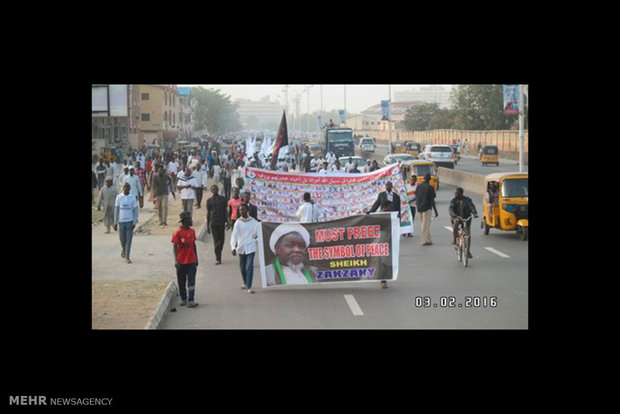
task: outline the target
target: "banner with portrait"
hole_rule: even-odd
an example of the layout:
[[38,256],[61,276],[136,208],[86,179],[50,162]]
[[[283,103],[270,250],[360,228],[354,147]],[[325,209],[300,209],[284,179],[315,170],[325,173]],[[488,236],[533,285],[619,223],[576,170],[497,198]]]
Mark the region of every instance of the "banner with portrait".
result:
[[[295,215],[303,200],[304,193],[308,192],[320,212],[318,222],[364,214],[369,211],[378,198],[379,193],[385,190],[385,185],[389,180],[393,186],[393,192],[400,197],[400,234],[413,233],[413,228],[406,190],[402,173],[397,163],[372,172],[352,174],[331,172],[330,174],[273,171],[246,167],[244,179],[245,183],[244,191],[251,192],[251,203],[257,206],[258,219],[262,221],[282,223],[299,221]],[[378,205],[377,212],[382,209]]]
[[397,279],[400,235],[397,212],[384,212],[353,216],[336,220],[313,223],[277,223],[261,222],[258,243],[258,252],[263,288],[288,285],[307,285],[325,283],[352,282],[362,282]]
[[519,114],[519,85],[503,85],[503,114]]
[[389,121],[391,116],[390,111],[390,101],[388,100],[381,100],[381,110],[382,116],[381,120],[384,121]]

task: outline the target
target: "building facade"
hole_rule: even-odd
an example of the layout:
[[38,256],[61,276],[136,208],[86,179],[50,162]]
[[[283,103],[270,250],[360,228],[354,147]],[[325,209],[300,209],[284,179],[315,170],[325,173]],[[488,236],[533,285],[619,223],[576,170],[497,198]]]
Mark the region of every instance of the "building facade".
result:
[[179,117],[179,99],[177,95],[177,89],[176,85],[139,85],[140,128],[139,139],[139,145],[153,145],[155,142],[161,146],[169,147],[174,146],[179,135],[180,128]]
[[[377,104],[361,112],[362,122],[361,120],[362,126],[361,130],[372,131],[388,131],[388,122],[382,119],[381,105]],[[407,109],[413,106],[422,104],[425,102],[415,101],[407,101],[403,102],[391,102],[391,120],[392,130],[399,129],[400,122],[403,120]]]
[[140,112],[136,96],[137,85],[103,84],[92,84],[92,115],[91,126],[92,150],[93,154],[98,154],[111,148],[118,148],[125,149],[129,147],[138,129],[136,123],[135,114]]
[[439,107],[443,109],[449,107],[449,101],[452,85],[426,85],[415,88],[410,91],[395,91],[394,94],[393,104],[399,102],[418,101],[426,103],[435,103],[439,104]]
[[267,129],[272,130],[278,128],[284,108],[279,102],[271,101],[270,96],[266,96],[259,101],[253,101],[245,99],[238,99],[234,102],[237,106],[237,111],[243,129],[248,130],[254,129],[259,130]]
[[177,88],[178,93],[179,113],[179,139],[185,139],[194,138],[194,120],[192,114],[197,102],[191,96],[191,88],[187,87]]

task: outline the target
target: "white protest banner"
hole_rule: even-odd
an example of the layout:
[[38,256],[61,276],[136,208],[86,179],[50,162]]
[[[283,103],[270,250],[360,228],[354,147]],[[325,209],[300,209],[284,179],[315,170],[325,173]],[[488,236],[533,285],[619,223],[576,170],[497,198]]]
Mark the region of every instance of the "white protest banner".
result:
[[[296,213],[302,201],[304,193],[308,192],[321,212],[319,221],[333,220],[367,213],[377,201],[379,193],[385,190],[385,182],[392,181],[393,191],[400,199],[400,234],[413,232],[408,200],[401,170],[397,163],[372,172],[355,174],[331,172],[328,176],[317,173],[304,173],[273,171],[248,167],[245,172],[245,191],[251,192],[251,203],[257,206],[260,221],[283,223],[298,221]],[[382,209],[378,205],[375,211],[379,212]]]

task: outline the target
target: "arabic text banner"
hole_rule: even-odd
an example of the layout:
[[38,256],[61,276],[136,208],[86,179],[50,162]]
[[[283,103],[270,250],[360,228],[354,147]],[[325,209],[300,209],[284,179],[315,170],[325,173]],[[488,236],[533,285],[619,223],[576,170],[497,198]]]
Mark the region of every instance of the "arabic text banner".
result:
[[301,203],[305,192],[309,192],[316,205],[322,212],[318,221],[332,220],[362,214],[369,211],[377,199],[379,193],[385,190],[385,182],[392,181],[393,191],[400,196],[400,234],[413,232],[413,229],[406,191],[400,167],[395,164],[373,172],[356,174],[336,173],[329,174],[284,172],[250,168],[246,168],[245,175],[246,191],[251,191],[251,202],[258,207],[258,218],[262,221],[283,223],[299,221],[295,215]]
[[397,279],[400,235],[397,212],[385,212],[360,215],[337,220],[314,223],[277,223],[261,222],[258,244],[258,252],[263,288],[286,285],[305,285],[325,283],[352,282],[362,282]]

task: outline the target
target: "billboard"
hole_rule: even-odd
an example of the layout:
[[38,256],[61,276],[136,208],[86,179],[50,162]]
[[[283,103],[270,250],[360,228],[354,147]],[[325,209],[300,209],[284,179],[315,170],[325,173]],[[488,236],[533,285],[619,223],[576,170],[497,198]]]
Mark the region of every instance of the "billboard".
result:
[[129,117],[129,106],[128,85],[94,84],[92,86],[92,117]]

